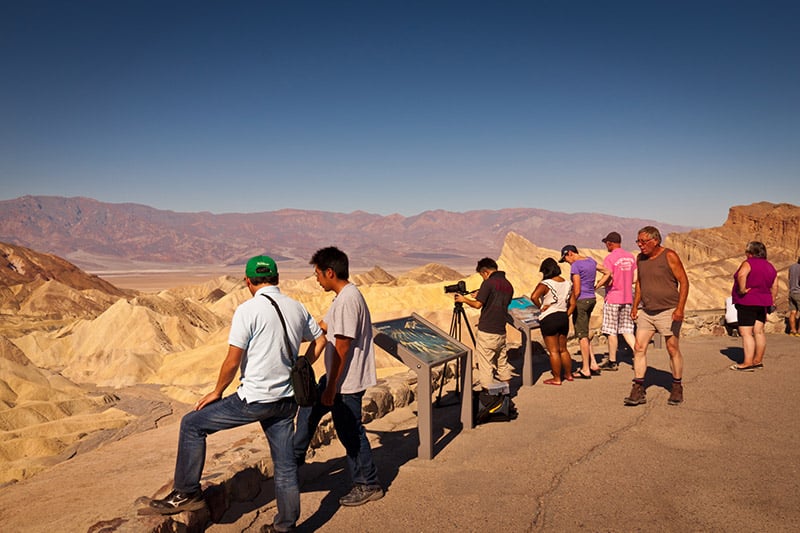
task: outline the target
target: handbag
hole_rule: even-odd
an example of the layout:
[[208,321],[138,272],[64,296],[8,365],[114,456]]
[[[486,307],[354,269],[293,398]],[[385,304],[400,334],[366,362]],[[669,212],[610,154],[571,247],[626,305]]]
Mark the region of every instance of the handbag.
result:
[[[305,356],[296,356],[291,369],[290,376],[296,402],[300,407],[310,407],[319,401],[319,392],[313,367]],[[269,295],[262,294],[270,301],[275,308],[278,315],[284,331],[284,339],[287,349],[287,353],[292,354],[291,344],[289,340],[288,333],[285,321],[278,305]]]

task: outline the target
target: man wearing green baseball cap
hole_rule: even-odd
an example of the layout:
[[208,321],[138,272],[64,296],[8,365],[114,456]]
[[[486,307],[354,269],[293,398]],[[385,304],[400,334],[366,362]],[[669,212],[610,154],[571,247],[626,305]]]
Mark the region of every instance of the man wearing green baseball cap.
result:
[[[298,476],[293,449],[294,421],[297,409],[290,378],[290,370],[303,341],[311,341],[306,354],[316,359],[325,348],[325,337],[320,327],[302,304],[280,292],[277,266],[271,256],[259,255],[248,260],[245,269],[245,281],[252,297],[237,307],[232,320],[227,356],[222,364],[216,387],[194,405],[194,410],[184,416],[181,423],[173,489],[165,498],[152,500],[149,507],[164,515],[200,509],[205,505],[200,483],[205,458],[206,436],[220,430],[232,428],[259,421],[267,438],[274,466],[274,477],[277,511],[271,531],[288,531],[294,529],[300,514],[300,502]],[[223,398],[223,393],[241,369],[240,385],[236,393]],[[287,354],[286,335],[292,350]]]

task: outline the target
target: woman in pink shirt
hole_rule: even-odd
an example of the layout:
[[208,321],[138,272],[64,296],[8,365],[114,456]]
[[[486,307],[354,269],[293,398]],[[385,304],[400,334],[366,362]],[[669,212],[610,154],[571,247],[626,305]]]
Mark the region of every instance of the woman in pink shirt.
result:
[[735,364],[730,367],[731,370],[752,372],[756,368],[763,368],[763,359],[766,347],[766,337],[764,328],[767,315],[771,310],[777,295],[777,272],[773,265],[766,260],[767,252],[764,243],[752,241],[747,244],[745,252],[747,258],[739,267],[734,276],[732,291],[732,298],[738,314],[738,330],[743,342],[744,360],[742,364]]

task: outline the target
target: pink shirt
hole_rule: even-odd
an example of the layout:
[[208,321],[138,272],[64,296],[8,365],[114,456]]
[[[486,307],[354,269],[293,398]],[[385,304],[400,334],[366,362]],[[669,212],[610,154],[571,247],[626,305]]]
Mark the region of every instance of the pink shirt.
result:
[[632,254],[621,248],[617,248],[610,253],[603,261],[604,267],[612,273],[612,280],[606,291],[605,302],[613,304],[632,304],[633,300],[633,287],[634,273],[636,269],[636,260]]

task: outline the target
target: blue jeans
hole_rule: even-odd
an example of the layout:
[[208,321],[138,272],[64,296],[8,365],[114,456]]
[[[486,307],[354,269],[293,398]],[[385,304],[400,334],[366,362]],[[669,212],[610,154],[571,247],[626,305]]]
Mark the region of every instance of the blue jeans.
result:
[[[294,456],[299,465],[302,462],[321,419],[327,412],[331,412],[335,430],[339,440],[345,448],[349,473],[354,484],[375,485],[379,484],[376,467],[373,460],[371,448],[362,421],[362,399],[365,391],[349,394],[336,393],[333,406],[329,407],[318,403],[313,406],[300,408],[298,412],[297,427],[294,439]],[[321,393],[326,385],[326,375],[320,379],[319,387]]]
[[278,511],[274,521],[275,529],[288,530],[295,526],[300,514],[300,500],[297,468],[293,452],[294,417],[298,407],[293,398],[285,398],[271,403],[246,403],[235,393],[197,411],[193,411],[182,417],[175,471],[174,489],[184,492],[193,492],[201,489],[200,480],[206,456],[206,436],[221,430],[234,428],[253,422],[259,422],[267,438],[274,467],[274,479],[277,507]]

